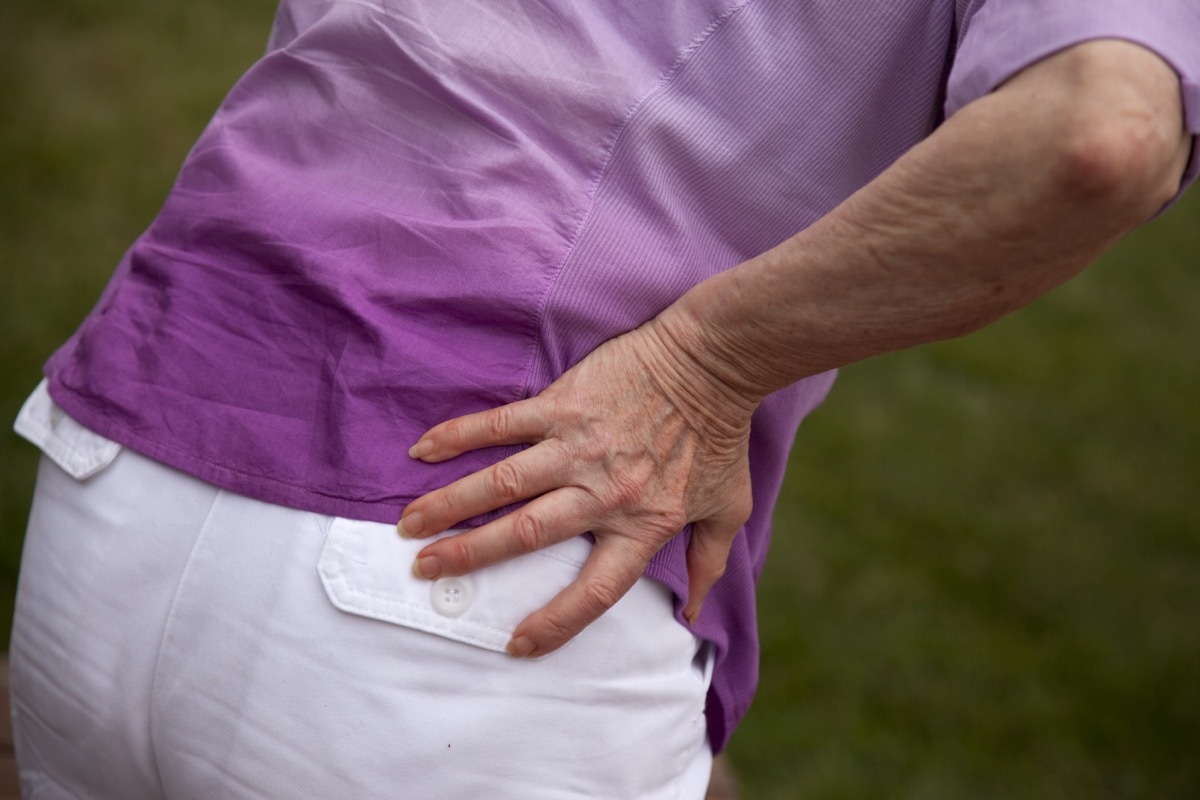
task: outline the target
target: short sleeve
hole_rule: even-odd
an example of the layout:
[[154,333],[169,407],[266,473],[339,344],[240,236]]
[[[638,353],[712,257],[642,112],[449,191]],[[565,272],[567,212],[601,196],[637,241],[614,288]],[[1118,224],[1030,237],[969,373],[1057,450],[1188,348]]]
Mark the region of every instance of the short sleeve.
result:
[[1153,51],[1171,65],[1180,76],[1185,124],[1193,136],[1192,156],[1182,185],[1186,186],[1196,179],[1200,166],[1197,138],[1200,133],[1200,3],[1195,0],[985,0],[969,4],[947,86],[946,117],[991,91],[1022,69],[1056,52],[1092,39],[1111,38],[1131,41]]

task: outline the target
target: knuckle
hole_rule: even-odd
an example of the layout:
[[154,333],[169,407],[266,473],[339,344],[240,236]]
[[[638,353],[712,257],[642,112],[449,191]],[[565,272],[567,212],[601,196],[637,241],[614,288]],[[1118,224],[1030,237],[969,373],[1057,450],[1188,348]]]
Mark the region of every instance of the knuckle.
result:
[[460,419],[455,419],[444,423],[439,432],[449,445],[456,446],[463,441],[466,433],[464,420]]
[[522,552],[532,552],[542,547],[545,540],[546,529],[542,520],[532,513],[523,511],[517,513],[514,523],[514,538]]
[[598,577],[584,586],[584,602],[587,609],[593,616],[598,616],[612,608],[619,600],[623,594],[619,585],[610,578]]
[[428,510],[431,516],[440,523],[448,524],[457,521],[453,518],[455,514],[455,500],[449,491],[440,491],[437,495],[432,498]]
[[547,640],[556,646],[572,638],[577,631],[563,618],[553,613],[547,613],[543,615],[541,622]]
[[490,438],[494,440],[500,440],[508,438],[513,428],[513,420],[512,409],[507,406],[502,406],[492,410],[484,419],[485,429]]
[[506,504],[522,498],[523,481],[520,472],[514,465],[507,461],[502,461],[495,465],[488,476],[487,485],[487,490],[492,497]]
[[640,482],[626,475],[617,475],[612,477],[611,489],[608,494],[608,505],[614,509],[627,509],[638,505],[643,498],[644,488]]
[[463,569],[473,565],[476,554],[476,550],[469,536],[458,535],[445,540],[441,557],[448,566],[455,569]]

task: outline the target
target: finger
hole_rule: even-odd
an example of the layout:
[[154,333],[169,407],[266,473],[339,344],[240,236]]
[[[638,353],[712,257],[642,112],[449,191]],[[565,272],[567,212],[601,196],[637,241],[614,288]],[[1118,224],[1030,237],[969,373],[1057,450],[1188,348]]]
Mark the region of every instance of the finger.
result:
[[444,531],[456,523],[498,508],[545,493],[561,485],[564,473],[560,457],[550,447],[542,446],[522,451],[502,461],[418,498],[405,508],[398,525],[399,534],[405,538],[423,538]]
[[510,655],[518,658],[543,656],[559,648],[615,605],[642,576],[651,554],[610,538],[599,538],[576,580],[566,587],[542,609],[529,616],[518,625],[507,648]]
[[587,510],[588,495],[582,490],[572,487],[565,487],[540,497],[523,507],[479,528],[443,538],[422,549],[414,562],[413,571],[418,577],[432,579],[447,575],[462,575],[511,558],[545,548],[586,532],[592,526]]
[[541,440],[546,425],[538,410],[541,406],[537,398],[531,398],[484,411],[459,417],[442,423],[427,431],[409,450],[410,457],[428,462],[444,461],[468,451],[486,447],[535,442]]
[[723,576],[733,541],[742,523],[733,518],[715,517],[694,523],[686,555],[688,578],[688,601],[682,613],[691,625],[696,624],[705,598],[719,579]]

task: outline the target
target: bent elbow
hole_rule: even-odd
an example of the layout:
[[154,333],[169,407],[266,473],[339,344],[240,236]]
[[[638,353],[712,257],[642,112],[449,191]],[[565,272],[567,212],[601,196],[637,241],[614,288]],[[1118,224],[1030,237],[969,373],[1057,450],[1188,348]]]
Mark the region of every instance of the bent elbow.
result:
[[1055,173],[1060,190],[1073,199],[1128,218],[1135,224],[1153,216],[1178,193],[1190,141],[1176,120],[1165,119],[1148,106],[1143,108],[1107,109],[1072,115],[1059,149]]

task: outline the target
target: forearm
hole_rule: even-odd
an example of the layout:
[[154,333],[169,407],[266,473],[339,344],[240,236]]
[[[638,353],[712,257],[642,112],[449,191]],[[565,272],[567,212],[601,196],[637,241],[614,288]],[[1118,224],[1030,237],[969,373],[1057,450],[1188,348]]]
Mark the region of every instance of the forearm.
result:
[[1178,80],[1170,68],[1151,53],[1125,42],[1101,41],[1073,48],[1031,67],[997,91],[964,108],[924,142],[815,225],[768,252],[699,285],[661,315],[651,327],[738,396],[753,401],[800,378],[873,355],[968,333],[1018,308],[1079,272],[1114,241],[1155,213],[1176,192],[1187,158],[1189,140],[1182,127]]

